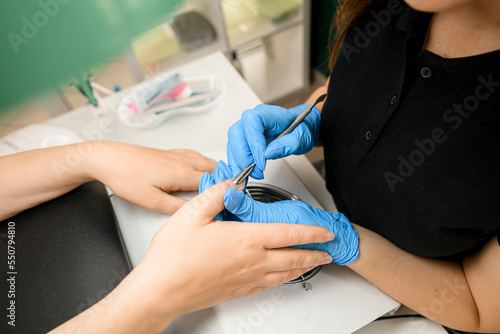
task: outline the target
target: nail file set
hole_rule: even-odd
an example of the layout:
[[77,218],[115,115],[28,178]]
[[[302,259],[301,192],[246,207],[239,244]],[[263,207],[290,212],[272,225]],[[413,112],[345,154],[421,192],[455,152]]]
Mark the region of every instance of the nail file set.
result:
[[200,113],[208,110],[218,102],[225,92],[226,86],[223,80],[219,76],[212,74],[205,74],[189,75],[183,76],[180,72],[173,75],[163,76],[159,76],[140,84],[129,92],[118,105],[117,109],[118,117],[125,125],[136,128],[151,128],[160,124],[164,121],[175,116]]

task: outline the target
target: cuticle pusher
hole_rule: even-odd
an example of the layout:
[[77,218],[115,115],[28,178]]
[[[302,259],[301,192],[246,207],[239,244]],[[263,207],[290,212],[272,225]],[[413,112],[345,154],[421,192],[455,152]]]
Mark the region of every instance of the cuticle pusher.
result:
[[[312,105],[308,107],[296,117],[292,123],[279,135],[275,139],[275,140],[289,133],[295,129],[307,116],[317,104],[323,102],[326,98],[328,94],[324,94],[319,97],[316,100]],[[255,166],[255,162],[254,162],[248,166],[241,171],[237,176],[233,178],[233,182],[237,185],[247,178]]]

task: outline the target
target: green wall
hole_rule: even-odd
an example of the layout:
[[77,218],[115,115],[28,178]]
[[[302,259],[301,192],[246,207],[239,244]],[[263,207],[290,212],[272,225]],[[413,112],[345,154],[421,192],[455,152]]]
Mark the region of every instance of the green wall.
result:
[[0,112],[27,98],[40,94],[55,85],[64,84],[73,79],[80,77],[88,71],[88,67],[104,62],[124,51],[130,44],[131,38],[164,21],[184,0],[24,0],[2,0],[0,4],[0,71],[2,78],[0,82]]

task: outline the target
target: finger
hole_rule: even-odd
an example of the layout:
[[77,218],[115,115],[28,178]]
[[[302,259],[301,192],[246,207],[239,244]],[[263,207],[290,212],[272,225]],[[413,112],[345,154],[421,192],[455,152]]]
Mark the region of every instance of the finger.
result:
[[269,288],[269,286],[257,286],[247,291],[244,295],[245,296],[251,296],[263,291]]
[[283,222],[283,220],[277,220],[282,216],[274,210],[274,206],[272,204],[268,204],[256,201],[247,196],[242,192],[235,189],[228,189],[225,194],[224,199],[225,208],[243,221],[248,222],[263,222],[267,223],[276,222]]
[[238,166],[236,161],[232,153],[232,148],[233,144],[229,140],[227,144],[227,156],[228,166],[230,167],[232,174],[233,178],[234,177],[243,169]]
[[269,224],[261,223],[251,223],[254,229],[259,230],[256,234],[260,236],[261,243],[264,248],[269,249],[288,247],[297,245],[301,245],[317,243],[324,243],[333,240],[334,236],[332,232],[325,228],[317,226],[296,224],[276,223]]
[[189,149],[175,149],[171,151],[182,153],[181,154],[189,157],[193,159],[203,160],[212,161],[216,162],[216,161],[202,154],[197,151]]
[[267,145],[265,134],[266,130],[276,125],[274,124],[269,124],[268,117],[262,117],[260,113],[256,110],[247,110],[242,115],[242,127],[246,138],[251,139],[247,141],[251,154],[258,168],[265,171],[266,162],[264,155]]
[[264,277],[262,281],[262,285],[267,286],[273,286],[285,283],[300,277],[315,267],[309,267],[307,268],[301,268],[284,271],[272,272],[267,273]]
[[264,175],[263,170],[261,170],[256,164],[250,173],[249,176],[257,180],[260,180],[264,178]]
[[313,147],[314,144],[306,126],[303,124],[301,124],[289,134],[275,140],[270,143],[266,150],[264,155],[266,159],[276,159],[285,157],[294,154],[303,154],[307,153],[309,149]]
[[226,209],[235,215],[243,221],[250,222],[262,222],[259,220],[254,219],[253,212],[255,211],[253,208],[254,201],[247,201],[243,192],[236,190],[230,190],[234,188],[229,188],[226,192],[224,196],[224,205]]
[[[174,149],[167,152],[170,153],[174,153],[178,156],[179,160],[183,165],[187,165],[192,168],[199,171],[204,172],[208,171],[212,172],[216,164],[216,161],[203,155],[196,151],[187,149]],[[170,159],[170,155],[166,157]]]
[[170,192],[180,190],[198,190],[201,179],[203,177],[204,173],[204,172],[192,169],[187,169],[189,170],[184,170],[181,176],[179,176],[177,187],[177,189],[165,189],[166,192]]
[[[238,187],[230,180],[226,180],[207,189],[197,196],[183,205],[179,212],[179,214],[183,216],[185,220],[193,224],[203,225],[211,222],[216,215],[224,209],[223,200],[224,194],[227,188],[234,187]],[[240,187],[243,187],[242,183]]]
[[205,173],[201,176],[198,189],[200,193],[217,183],[224,181],[231,178],[231,170],[224,161],[220,160],[217,164],[212,174]]
[[278,136],[294,119],[294,115],[284,108],[277,106],[260,104],[252,110],[245,111],[242,115],[242,125],[246,138],[251,139],[248,141],[249,147],[257,166],[261,171],[265,170],[266,162],[264,155],[268,142]]
[[152,197],[147,200],[148,204],[148,209],[169,214],[173,214],[187,202],[187,200],[166,193],[157,187],[153,192]]
[[201,193],[212,186],[216,184],[215,183],[210,173],[206,172],[204,173],[203,173],[200,179],[199,186],[199,193]]
[[333,262],[331,256],[326,252],[318,250],[308,250],[293,248],[281,248],[277,249],[267,250],[265,267],[268,272],[279,271],[283,271],[304,268],[314,267],[326,264]]
[[[320,121],[320,113],[317,108],[313,108],[311,112],[307,116],[291,133],[287,135],[272,141],[268,146],[265,152],[266,159],[278,159],[293,154],[304,154],[308,152],[319,138],[319,131],[317,131],[317,125]],[[301,105],[289,110],[295,115],[299,115],[309,105]]]
[[301,141],[297,137],[293,131],[289,134],[275,140],[270,143],[265,152],[264,155],[266,159],[277,159],[285,157],[295,153],[299,151],[301,146]]
[[229,179],[233,177],[231,171],[229,167],[224,161],[220,160],[221,161],[218,161],[216,166],[212,174],[212,178],[213,178],[215,183],[218,183]]
[[295,118],[299,113],[294,112],[293,109],[289,110],[279,106],[262,104],[255,107],[255,111],[260,117],[264,130],[272,137],[276,137],[292,123]]
[[239,120],[229,128],[228,133],[228,141],[227,145],[228,159],[229,165],[233,168],[237,170],[241,170],[253,162],[253,157],[250,150],[247,138],[243,129],[243,121]]
[[217,161],[213,159],[209,159],[208,158],[204,159],[196,159],[193,165],[193,168],[198,171],[203,172],[213,172],[214,169],[217,163]]
[[[248,161],[252,161],[245,165],[241,164],[237,165],[232,152],[231,147],[232,146],[228,141],[227,150],[228,163],[231,170],[232,176],[233,177],[237,176],[241,171],[249,165],[254,162],[253,158],[250,154],[250,158],[246,160]],[[250,175],[252,177],[255,179],[263,179],[264,176],[262,171],[256,166],[255,165]],[[243,165],[244,167],[239,168],[239,165]]]

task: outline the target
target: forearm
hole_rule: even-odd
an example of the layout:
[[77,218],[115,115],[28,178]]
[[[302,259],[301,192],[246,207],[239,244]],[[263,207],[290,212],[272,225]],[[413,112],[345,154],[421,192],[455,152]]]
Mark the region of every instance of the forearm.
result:
[[89,173],[88,163],[89,157],[93,155],[100,143],[94,142],[86,142],[77,144],[29,151],[7,156],[0,158],[0,177],[2,186],[0,190],[0,219],[4,219],[24,210],[59,196],[92,179]]
[[[329,78],[328,78],[325,83],[325,84],[316,89],[310,96],[306,99],[305,104],[312,104],[322,95],[327,93],[328,89]],[[315,106],[319,109],[320,113],[322,112],[323,103],[319,103]]]
[[476,331],[480,329],[478,311],[461,264],[453,262],[434,260],[414,255],[404,251],[389,242],[377,234],[362,227],[354,225],[359,237],[360,254],[358,259],[348,266],[386,293],[403,304],[415,310],[425,316],[439,323],[452,328],[470,331]]
[[[307,99],[304,103],[307,104],[313,104],[321,95],[326,94],[328,90],[329,78],[325,81],[325,84],[317,88]],[[316,104],[316,109],[317,107],[321,114],[322,112],[324,102],[323,102]],[[320,138],[315,144],[314,146],[324,146]]]

